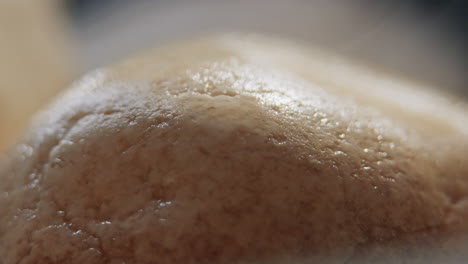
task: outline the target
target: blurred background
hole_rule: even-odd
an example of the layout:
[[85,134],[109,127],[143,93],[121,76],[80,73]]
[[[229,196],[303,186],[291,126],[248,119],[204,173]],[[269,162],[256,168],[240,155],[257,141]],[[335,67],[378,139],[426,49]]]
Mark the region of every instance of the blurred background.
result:
[[221,32],[258,32],[310,43],[379,69],[384,69],[402,78],[408,79],[441,89],[460,97],[468,97],[468,16],[468,1],[462,0],[243,0],[234,1],[224,0],[77,0],[2,0],[0,5],[0,150],[5,149],[26,125],[32,114],[58,92],[87,71],[116,62],[142,49],[197,36]]

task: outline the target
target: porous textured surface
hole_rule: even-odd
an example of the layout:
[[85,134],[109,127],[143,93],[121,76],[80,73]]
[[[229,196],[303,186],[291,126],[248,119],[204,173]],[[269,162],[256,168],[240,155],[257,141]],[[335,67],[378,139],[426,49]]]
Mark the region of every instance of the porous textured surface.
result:
[[108,69],[99,70],[86,76],[37,116],[22,139],[0,163],[0,263],[316,263],[441,263],[449,257],[456,263],[464,259],[463,240],[468,214],[468,113],[465,106],[425,91],[414,84],[390,78],[316,50],[301,48],[280,40],[251,36],[228,35],[164,48],[137,57]]

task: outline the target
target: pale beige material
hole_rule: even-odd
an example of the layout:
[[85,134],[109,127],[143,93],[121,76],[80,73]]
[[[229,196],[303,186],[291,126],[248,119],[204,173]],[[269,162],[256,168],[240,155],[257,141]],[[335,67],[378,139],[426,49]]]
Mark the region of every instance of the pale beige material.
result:
[[468,147],[467,108],[425,91],[415,85],[381,75],[316,50],[306,50],[282,41],[258,37],[242,37],[229,35],[156,50],[111,68],[97,71],[86,76],[38,116],[0,170],[0,257],[2,264],[26,263],[358,263],[362,261],[372,263],[441,263],[450,259],[456,263],[464,258],[463,244],[453,242],[464,237],[468,212],[468,165],[466,161]]
[[0,124],[0,152],[5,150],[17,137],[27,125],[34,113],[62,88],[70,83],[73,77],[73,70],[72,59],[70,55],[67,29],[59,5],[61,4],[59,0],[5,0],[0,2]]

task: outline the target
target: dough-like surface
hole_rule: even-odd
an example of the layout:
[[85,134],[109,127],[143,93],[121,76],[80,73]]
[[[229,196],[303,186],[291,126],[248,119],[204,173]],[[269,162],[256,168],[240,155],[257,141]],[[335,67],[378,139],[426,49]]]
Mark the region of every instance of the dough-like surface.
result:
[[440,263],[464,261],[463,234],[467,232],[468,202],[468,113],[465,106],[426,91],[416,85],[388,77],[316,50],[297,47],[284,41],[252,36],[228,35],[214,38],[198,40],[147,53],[108,69],[102,69],[86,76],[37,116],[22,139],[0,166],[0,263],[337,263]]

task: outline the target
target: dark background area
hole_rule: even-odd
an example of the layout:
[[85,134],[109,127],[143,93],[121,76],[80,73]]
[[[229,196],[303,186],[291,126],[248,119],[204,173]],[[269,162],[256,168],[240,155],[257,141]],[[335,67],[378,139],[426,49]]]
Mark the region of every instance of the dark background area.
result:
[[[465,44],[465,46],[468,51],[468,1],[464,0],[378,0],[367,0],[371,5],[404,6],[414,11],[435,23],[439,26],[446,27],[446,29],[455,32]],[[82,20],[86,20],[87,16],[99,10],[102,10],[111,5],[125,5],[131,3],[131,1],[117,0],[102,0],[98,1],[92,0],[68,0],[66,8],[74,20],[78,23]],[[161,2],[165,2],[168,0],[158,0]]]
[[[404,54],[400,48],[405,48],[405,44],[397,45],[382,43],[382,36],[394,34],[386,28],[375,34],[369,34],[370,38],[374,38],[376,43],[385,47],[380,49],[369,47],[352,47],[348,49],[361,57],[370,57],[377,58],[375,65],[379,65],[379,60],[383,61],[384,66],[400,70],[404,77],[410,78],[415,77],[439,87],[453,88],[454,93],[468,97],[468,77],[463,73],[468,72],[468,1],[464,0],[355,0],[347,2],[358,7],[367,7],[368,13],[377,17],[381,16],[383,20],[389,18],[398,21],[401,17],[406,18],[413,16],[423,31],[432,32],[438,42],[447,43],[445,47],[433,44],[431,39],[423,40],[420,44],[428,47],[416,46],[422,49],[434,46],[433,53],[419,53],[433,57],[432,60],[416,54]],[[85,32],[99,21],[102,15],[111,14],[117,10],[124,10],[136,4],[150,2],[155,6],[161,5],[161,10],[158,14],[169,15],[162,10],[166,6],[184,1],[166,0],[141,0],[137,1],[115,0],[67,0],[66,5],[67,11],[75,27]],[[441,73],[438,77],[438,71],[451,71],[437,56],[449,58],[459,73],[445,76]],[[354,28],[349,30],[359,32],[360,28]],[[393,63],[392,56],[400,62]],[[195,6],[197,1],[188,1]],[[462,79],[458,80],[450,76],[456,76]],[[420,70],[425,67],[429,71]],[[405,61],[410,66],[405,66]],[[411,35],[405,37],[411,39]],[[419,65],[413,61],[419,61]],[[265,0],[266,5],[270,2]],[[116,26],[117,30],[121,30]]]

